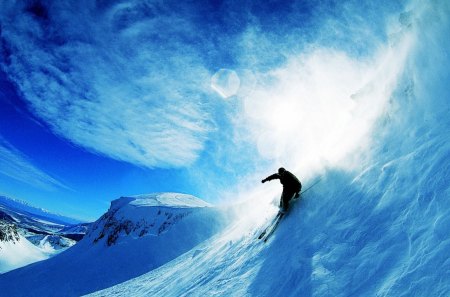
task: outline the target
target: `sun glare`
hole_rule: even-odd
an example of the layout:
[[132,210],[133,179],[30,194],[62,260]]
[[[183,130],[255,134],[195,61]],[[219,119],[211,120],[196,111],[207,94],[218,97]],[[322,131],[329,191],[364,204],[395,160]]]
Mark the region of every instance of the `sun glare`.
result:
[[[333,50],[318,49],[314,52],[293,58],[282,67],[268,74],[261,75],[253,93],[243,99],[247,123],[262,156],[281,164],[289,164],[314,171],[326,166],[352,167],[354,163],[345,162],[347,156],[353,158],[359,149],[366,147],[370,140],[370,134],[377,119],[382,115],[404,65],[409,46],[408,38],[404,38],[396,44],[396,47],[384,47],[371,59],[360,59],[351,57],[344,53]],[[389,75],[380,75],[386,71]]]

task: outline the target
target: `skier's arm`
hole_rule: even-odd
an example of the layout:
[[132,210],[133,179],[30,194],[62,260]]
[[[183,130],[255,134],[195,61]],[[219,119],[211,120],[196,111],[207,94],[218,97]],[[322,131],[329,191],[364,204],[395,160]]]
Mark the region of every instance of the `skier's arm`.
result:
[[277,173],[274,174],[269,176],[262,180],[262,183],[275,179],[280,179],[280,175]]

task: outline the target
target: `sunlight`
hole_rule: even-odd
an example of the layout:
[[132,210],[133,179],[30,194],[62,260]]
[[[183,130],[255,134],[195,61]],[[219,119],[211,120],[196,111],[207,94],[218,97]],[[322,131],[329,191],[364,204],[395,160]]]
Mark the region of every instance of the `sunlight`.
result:
[[407,33],[401,33],[394,45],[381,47],[376,55],[370,59],[355,58],[336,50],[318,49],[290,59],[283,67],[260,76],[255,91],[244,99],[245,120],[262,156],[279,164],[290,164],[294,167],[299,167],[310,172],[316,172],[325,166],[335,166],[351,169],[354,164],[347,161],[370,143],[370,134],[377,120],[384,112],[387,107],[387,103],[395,87],[411,45],[411,39]]

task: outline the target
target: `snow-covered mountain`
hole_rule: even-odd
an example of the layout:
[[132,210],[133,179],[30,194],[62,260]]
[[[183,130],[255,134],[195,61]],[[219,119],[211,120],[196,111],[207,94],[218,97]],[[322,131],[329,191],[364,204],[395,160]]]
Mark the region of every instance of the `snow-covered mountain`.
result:
[[[243,218],[224,232],[204,242],[167,264],[136,278],[90,295],[95,296],[338,296],[351,296],[450,296],[450,262],[449,258],[450,244],[450,212],[447,204],[450,187],[448,180],[448,155],[450,145],[441,143],[441,149],[447,153],[438,157],[432,148],[436,146],[433,141],[410,153],[372,166],[359,175],[337,171],[329,172],[318,185],[306,193],[292,208],[267,243],[257,239],[258,235],[270,219],[261,224],[249,224],[255,218]],[[273,217],[277,211],[273,208],[264,210],[260,215]],[[412,168],[421,168],[412,176]]]
[[39,235],[29,236],[26,238],[35,245],[43,249],[48,250],[50,249],[57,250],[68,248],[76,244],[76,241],[59,235],[47,235],[37,234]]
[[15,224],[9,223],[3,220],[0,220],[0,274],[7,271],[41,260],[48,258],[50,253],[45,251],[34,245],[19,233],[19,229]]
[[79,234],[85,234],[89,223],[85,223],[75,219],[70,218],[49,212],[46,210],[32,206],[20,200],[9,198],[4,196],[0,196],[0,219],[18,226],[23,231],[25,236],[38,234],[49,235],[53,235],[56,233],[63,233],[70,239],[72,233],[75,237]]
[[[157,194],[123,197],[113,201],[109,210],[91,226],[87,234],[78,244],[56,256],[44,261],[20,268],[0,276],[0,289],[9,296],[78,296],[96,291],[120,283],[148,272],[176,258],[212,236],[225,227],[229,213],[224,209],[216,208],[193,196],[174,193],[157,193]],[[29,290],[25,290],[19,284],[26,283]]]
[[147,235],[154,236],[158,236],[168,231],[174,225],[185,217],[191,215],[193,209],[200,209],[206,207],[210,207],[210,205],[196,197],[184,194],[166,193],[160,193],[151,195],[143,195],[132,197],[122,197],[112,202],[109,211],[101,217],[98,221],[94,223],[87,236],[90,239],[95,243],[99,241],[106,240],[106,244],[110,246],[120,242],[120,240],[124,240],[121,234],[126,234],[125,240],[129,240],[129,237],[136,238],[140,238]]
[[36,220],[41,219],[47,222],[57,225],[63,226],[74,225],[82,223],[82,221],[72,218],[52,213],[44,209],[33,206],[24,201],[0,195],[0,210],[4,209],[12,211],[15,211],[17,215],[25,217],[30,217]]
[[[77,220],[54,214],[40,208],[37,208],[19,200],[9,198],[4,196],[0,196],[0,231],[7,235],[0,239],[0,273],[8,271],[37,261],[46,259],[72,246],[84,236],[88,223],[81,223]],[[7,240],[9,236],[15,240]]]

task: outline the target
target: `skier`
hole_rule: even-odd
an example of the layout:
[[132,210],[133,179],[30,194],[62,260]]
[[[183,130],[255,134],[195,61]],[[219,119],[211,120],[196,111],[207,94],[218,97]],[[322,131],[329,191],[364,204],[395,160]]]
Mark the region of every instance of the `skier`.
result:
[[301,183],[295,175],[281,167],[278,169],[278,173],[273,174],[267,177],[260,182],[264,183],[274,179],[280,179],[280,182],[283,186],[283,190],[280,201],[280,213],[286,213],[289,207],[289,202],[295,194],[295,198],[299,197],[299,193],[301,192],[302,187]]

